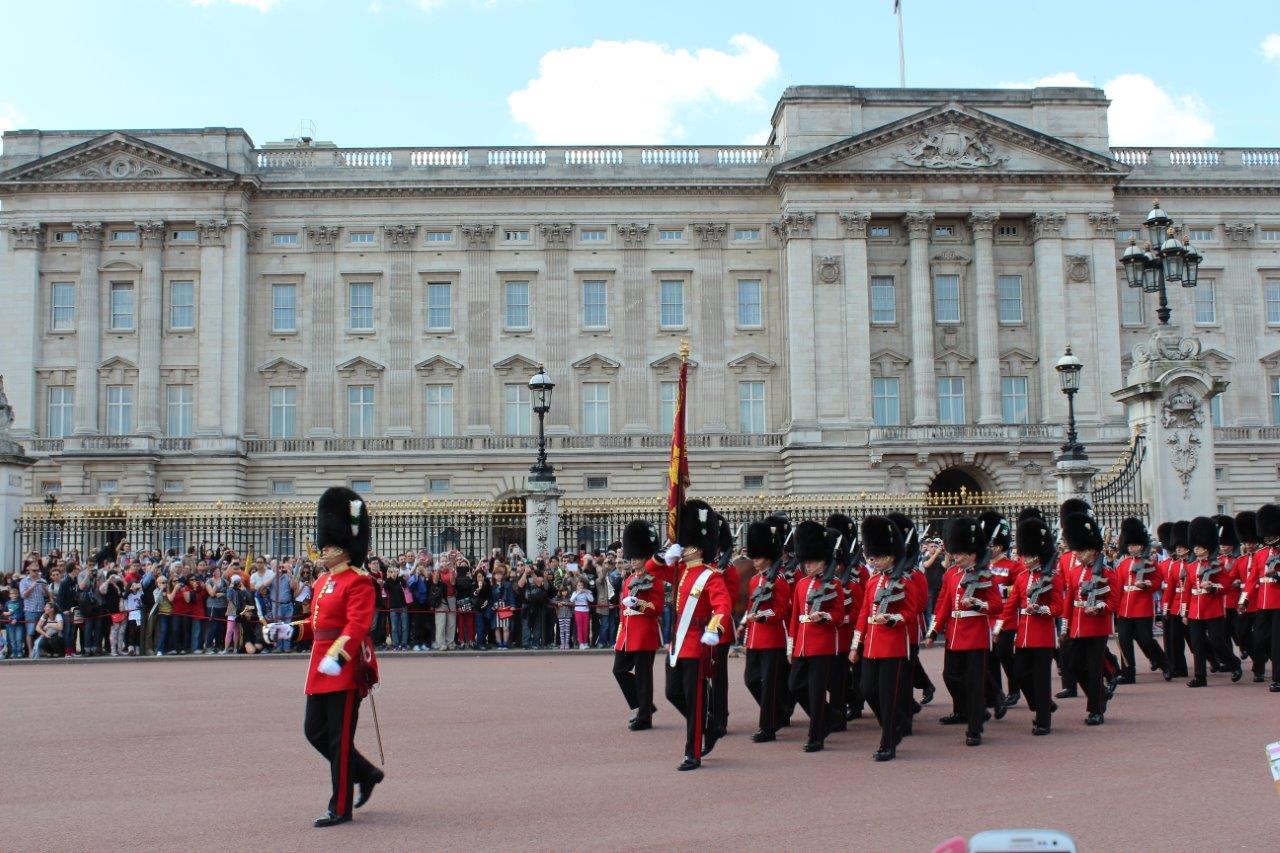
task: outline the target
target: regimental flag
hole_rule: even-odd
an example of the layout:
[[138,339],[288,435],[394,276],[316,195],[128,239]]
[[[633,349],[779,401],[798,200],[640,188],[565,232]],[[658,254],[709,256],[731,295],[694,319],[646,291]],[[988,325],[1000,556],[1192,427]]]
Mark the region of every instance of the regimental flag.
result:
[[668,476],[667,525],[667,537],[669,542],[676,542],[677,536],[679,511],[685,501],[685,493],[690,481],[687,451],[686,428],[686,407],[689,347],[687,342],[682,342],[680,352],[681,362],[679,378],[677,386]]

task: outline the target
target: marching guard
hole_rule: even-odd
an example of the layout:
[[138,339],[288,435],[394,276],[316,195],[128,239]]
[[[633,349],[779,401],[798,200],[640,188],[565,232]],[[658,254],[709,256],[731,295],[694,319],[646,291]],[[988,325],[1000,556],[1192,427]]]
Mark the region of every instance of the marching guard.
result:
[[1167,544],[1171,557],[1167,562],[1161,588],[1161,606],[1164,617],[1164,645],[1170,674],[1167,679],[1188,677],[1186,657],[1186,629],[1182,614],[1182,597],[1186,580],[1187,564],[1190,554],[1188,540],[1189,521],[1180,520],[1173,523],[1169,529],[1169,540]]
[[[989,511],[979,515],[979,522],[989,544],[988,564],[1003,601],[1007,599],[1013,584],[1024,569],[1022,562],[1009,558],[1009,550],[1012,544],[1009,526],[1001,512]],[[1004,707],[1010,708],[1017,704],[1021,695],[1013,679],[1014,642],[1016,627],[1015,622],[1005,622],[994,640],[994,654],[990,656],[989,663],[990,674],[998,694],[1002,686],[1001,675],[1002,669],[1009,688],[1005,694]]]
[[1107,699],[1104,670],[1107,642],[1112,631],[1112,619],[1118,598],[1116,573],[1106,562],[1103,552],[1104,540],[1097,522],[1086,513],[1071,513],[1063,519],[1063,535],[1068,548],[1075,554],[1075,564],[1065,578],[1066,623],[1063,633],[1070,638],[1069,665],[1075,681],[1083,687],[1087,698],[1087,725],[1094,726],[1104,724]]
[[[716,740],[727,733],[728,719],[728,655],[735,639],[731,617],[720,637],[720,642],[713,650],[711,718]],[[715,562],[712,567],[723,579],[730,601],[737,602],[740,589],[740,577],[737,567],[733,565],[733,553],[735,538],[728,521],[721,517]]]
[[1256,512],[1256,526],[1261,545],[1253,554],[1249,574],[1241,599],[1247,606],[1252,602],[1256,606],[1253,639],[1253,654],[1263,656],[1272,662],[1270,692],[1280,693],[1280,504],[1265,504]]
[[[370,522],[366,503],[357,493],[341,486],[325,490],[318,503],[316,543],[325,572],[315,580],[311,613],[307,620],[291,624],[279,623],[270,626],[277,640],[292,636],[313,642],[304,692],[307,696],[304,731],[309,743],[329,761],[332,793],[325,814],[313,823],[320,829],[352,821],[352,810],[367,803],[374,788],[385,776],[354,747],[360,702],[378,682],[378,667],[369,633],[375,613],[376,592],[372,579],[360,568],[367,559],[370,539]],[[359,786],[359,797],[353,800],[354,786]]]
[[1057,555],[1052,533],[1040,516],[1022,516],[1016,535],[1018,552],[1024,568],[1015,578],[1004,604],[1001,619],[996,623],[995,632],[998,636],[1003,627],[1012,622],[1016,625],[1012,689],[1020,690],[1026,696],[1028,707],[1034,714],[1033,735],[1043,736],[1050,734],[1052,714],[1056,707],[1052,699],[1052,666],[1057,637],[1055,622],[1062,616],[1064,589],[1062,575],[1057,570]]
[[1117,631],[1122,663],[1119,683],[1132,685],[1136,680],[1135,640],[1153,669],[1167,672],[1169,664],[1164,652],[1154,638],[1154,595],[1160,585],[1161,571],[1151,552],[1151,538],[1143,522],[1136,517],[1127,517],[1122,522],[1117,544],[1119,553],[1124,555],[1117,567],[1117,576],[1122,589],[1117,614]]
[[1244,654],[1244,648],[1240,643],[1240,624],[1239,601],[1247,574],[1245,563],[1239,556],[1242,545],[1235,529],[1234,519],[1230,515],[1221,514],[1213,516],[1219,536],[1219,559],[1226,588],[1223,596],[1224,614],[1224,628],[1227,644],[1239,647],[1242,658]]
[[658,551],[660,542],[657,532],[649,522],[635,519],[624,528],[622,540],[622,557],[630,562],[630,573],[624,581],[619,600],[622,610],[615,646],[613,674],[630,708],[636,712],[628,723],[631,731],[652,729],[652,715],[656,709],[653,702],[653,664],[656,651],[661,647],[660,619],[664,604],[664,583],[648,571],[647,563]]
[[1194,560],[1188,568],[1182,593],[1181,605],[1193,654],[1193,676],[1187,683],[1188,688],[1206,687],[1209,659],[1224,665],[1232,674],[1232,682],[1238,682],[1243,674],[1240,661],[1231,650],[1225,631],[1224,598],[1229,580],[1226,576],[1218,554],[1219,541],[1218,522],[1213,518],[1202,516],[1193,519],[1187,529]]
[[809,717],[808,738],[802,749],[807,753],[823,750],[829,718],[827,698],[832,661],[837,649],[837,629],[844,615],[842,590],[835,578],[835,551],[839,544],[839,534],[814,521],[802,521],[795,529],[795,554],[804,574],[795,584],[790,619],[790,634],[792,638],[789,690]]
[[1240,542],[1240,555],[1237,559],[1237,574],[1241,582],[1241,594],[1237,604],[1237,641],[1242,653],[1250,658],[1254,683],[1263,683],[1266,679],[1266,665],[1268,654],[1257,641],[1258,596],[1247,597],[1253,557],[1260,545],[1255,511],[1242,511],[1236,515],[1234,521],[1237,537]]
[[791,590],[782,574],[783,548],[790,526],[786,519],[771,517],[763,522],[752,522],[746,530],[746,551],[756,570],[748,584],[748,609],[743,619],[746,653],[744,679],[746,686],[760,708],[758,730],[750,737],[754,743],[775,742],[777,730],[786,722],[786,657],[787,639],[786,626],[789,620],[791,604]]
[[889,513],[886,517],[894,524],[902,535],[904,546],[903,562],[908,568],[907,573],[908,583],[914,587],[921,605],[916,612],[916,624],[909,633],[912,688],[922,690],[922,695],[919,704],[912,700],[912,711],[906,722],[904,735],[912,735],[913,717],[921,710],[921,706],[930,704],[937,689],[919,660],[919,649],[921,640],[928,628],[927,604],[929,595],[928,581],[919,561],[920,539],[914,522],[903,513]]
[[858,540],[857,526],[849,516],[836,513],[828,517],[826,527],[839,535],[839,545],[835,554],[837,569],[835,581],[842,596],[844,615],[837,629],[837,648],[832,660],[828,707],[831,717],[828,727],[829,732],[846,731],[848,720],[860,718],[864,701],[860,686],[861,664],[851,664],[849,655],[857,612],[851,604],[860,591],[854,588],[863,584],[862,566],[855,564],[854,547]]

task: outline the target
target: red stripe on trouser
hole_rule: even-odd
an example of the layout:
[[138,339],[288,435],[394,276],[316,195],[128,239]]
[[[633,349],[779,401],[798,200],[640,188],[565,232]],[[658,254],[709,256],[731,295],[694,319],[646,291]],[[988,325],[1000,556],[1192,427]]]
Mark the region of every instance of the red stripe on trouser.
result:
[[351,730],[351,718],[355,691],[346,691],[346,698],[344,709],[338,760],[339,764],[337,799],[336,803],[337,807],[336,814],[345,815],[348,810],[347,798],[349,789],[349,759],[353,746],[353,734]]
[[704,646],[700,651],[697,669],[694,724],[694,759],[702,758],[703,742],[704,711],[705,681],[708,675],[707,670],[707,662],[710,654]]

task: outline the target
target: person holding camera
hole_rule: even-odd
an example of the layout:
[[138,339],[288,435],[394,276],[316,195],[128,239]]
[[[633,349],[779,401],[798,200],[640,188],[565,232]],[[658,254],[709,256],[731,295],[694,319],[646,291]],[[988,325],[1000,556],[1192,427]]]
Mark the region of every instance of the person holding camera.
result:
[[57,658],[63,656],[64,650],[62,634],[63,624],[62,616],[52,601],[46,601],[42,614],[37,619],[31,658],[38,658],[42,656]]
[[522,599],[523,645],[525,649],[540,649],[546,641],[544,622],[548,610],[549,594],[545,578],[530,565],[526,564],[516,584],[517,593]]
[[435,612],[435,643],[434,650],[451,650],[455,648],[457,602],[455,597],[456,561],[461,555],[454,549],[441,558],[440,565],[431,573],[432,593],[432,607]]

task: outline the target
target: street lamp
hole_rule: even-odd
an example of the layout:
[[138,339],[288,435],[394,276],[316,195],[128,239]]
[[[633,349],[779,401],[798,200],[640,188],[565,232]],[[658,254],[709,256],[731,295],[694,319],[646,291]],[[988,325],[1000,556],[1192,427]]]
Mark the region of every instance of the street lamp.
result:
[[1068,399],[1068,427],[1066,443],[1061,447],[1061,459],[1084,460],[1088,458],[1084,447],[1078,440],[1074,411],[1074,396],[1080,389],[1080,381],[1083,364],[1072,352],[1070,345],[1068,345],[1063,356],[1057,361],[1055,368],[1059,375],[1061,389]]
[[538,454],[536,463],[531,467],[531,481],[536,483],[555,484],[554,468],[547,462],[545,433],[544,428],[545,415],[550,409],[552,392],[555,386],[542,365],[539,365],[537,373],[529,380],[533,410],[538,416]]
[[1166,287],[1167,282],[1180,282],[1183,288],[1194,288],[1198,282],[1198,269],[1203,257],[1191,244],[1188,237],[1178,238],[1178,231],[1156,201],[1142,224],[1148,239],[1143,247],[1138,247],[1136,238],[1131,237],[1129,243],[1120,260],[1124,268],[1126,283],[1129,287],[1141,288],[1145,293],[1159,293],[1157,315],[1160,325],[1168,325],[1171,316]]

